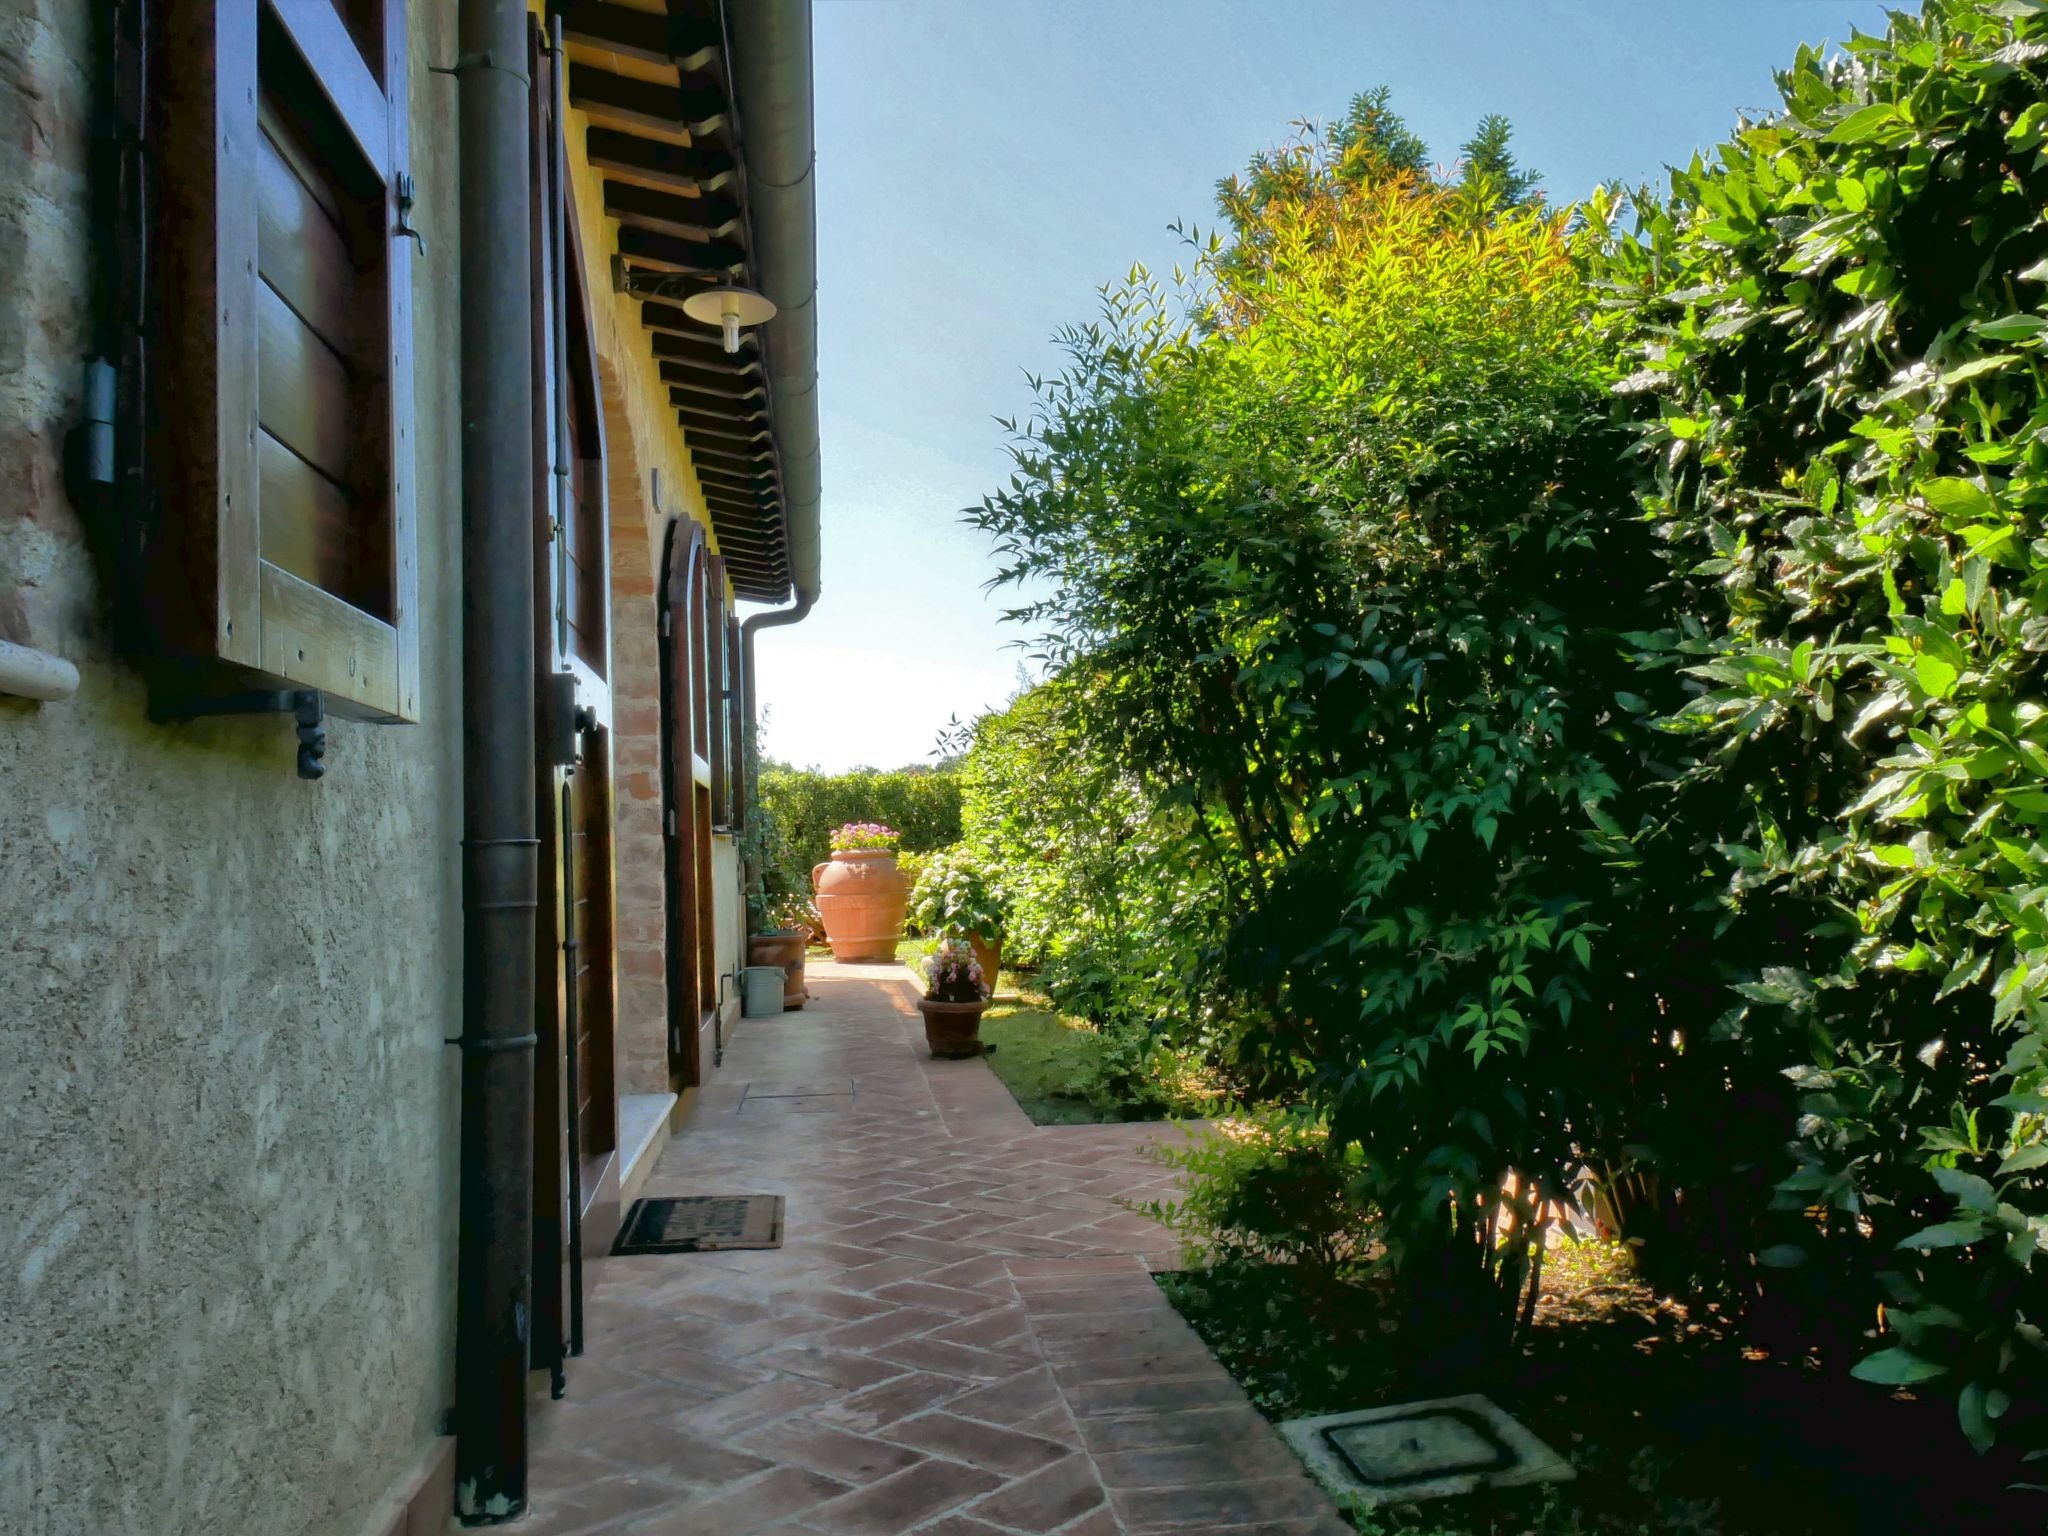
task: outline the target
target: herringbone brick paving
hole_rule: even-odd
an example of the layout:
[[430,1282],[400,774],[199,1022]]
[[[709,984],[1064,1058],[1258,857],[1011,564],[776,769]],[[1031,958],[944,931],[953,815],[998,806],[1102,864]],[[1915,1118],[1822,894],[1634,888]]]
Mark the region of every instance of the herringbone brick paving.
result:
[[570,1363],[569,1396],[535,1415],[531,1531],[537,1535],[734,1536],[757,1532],[854,1536],[1144,1532],[1334,1536],[1349,1529],[1159,1290],[1149,1271],[1170,1261],[1171,1236],[1123,1204],[1171,1193],[1173,1178],[1143,1153],[1160,1126],[1033,1127],[982,1061],[934,1062],[925,1053],[911,988],[896,968],[814,965],[808,1009],[742,1025],[719,1072],[659,1165],[647,1194],[780,1193],[787,1199],[785,1247],[770,1251],[607,1259],[595,1268],[583,1357]]

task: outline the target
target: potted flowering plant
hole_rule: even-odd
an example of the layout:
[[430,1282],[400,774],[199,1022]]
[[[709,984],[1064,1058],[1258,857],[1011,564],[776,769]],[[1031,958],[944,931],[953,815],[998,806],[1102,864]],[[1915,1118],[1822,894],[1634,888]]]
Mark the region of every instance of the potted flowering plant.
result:
[[923,1017],[928,1048],[933,1057],[955,1059],[980,1055],[984,1048],[979,1038],[979,1025],[991,992],[973,949],[962,938],[944,937],[922,965],[927,989],[917,1005]]
[[748,937],[748,964],[780,967],[785,973],[784,1011],[800,1009],[809,997],[804,972],[806,948],[821,926],[811,900],[802,894],[757,892],[748,898],[756,930]]
[[834,854],[846,852],[885,852],[893,855],[901,844],[901,834],[884,824],[872,822],[850,822],[840,826],[829,835],[829,847]]
[[893,961],[901,935],[909,884],[897,866],[896,851],[902,834],[878,822],[845,823],[830,835],[831,858],[812,870],[817,909],[836,961]]
[[912,890],[908,915],[912,923],[927,934],[963,936],[972,947],[985,979],[992,987],[998,975],[1007,910],[1005,901],[970,853],[958,844],[925,856]]

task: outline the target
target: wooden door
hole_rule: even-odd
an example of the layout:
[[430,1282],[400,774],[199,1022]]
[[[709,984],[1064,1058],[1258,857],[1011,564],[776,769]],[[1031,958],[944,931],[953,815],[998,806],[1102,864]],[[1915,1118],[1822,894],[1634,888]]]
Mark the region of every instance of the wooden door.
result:
[[534,541],[540,867],[535,1133],[533,1363],[562,1381],[562,1360],[581,1351],[582,1260],[606,1251],[617,1228],[620,1180],[615,1052],[617,992],[608,541],[603,425],[597,385],[588,289],[564,165],[558,77],[535,32],[529,62],[535,87],[532,113],[535,409]]
[[665,868],[670,1077],[677,1092],[705,1081],[707,1053],[714,1067],[721,1052],[712,849],[714,831],[711,692],[719,664],[711,655],[710,566],[702,526],[680,518],[668,526],[660,591],[661,729],[666,855]]

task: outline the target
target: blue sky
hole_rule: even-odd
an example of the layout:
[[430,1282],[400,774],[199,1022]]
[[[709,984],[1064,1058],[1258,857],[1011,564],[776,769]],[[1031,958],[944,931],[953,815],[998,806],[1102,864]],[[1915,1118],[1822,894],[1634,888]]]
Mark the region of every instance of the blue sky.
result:
[[824,571],[821,602],[805,624],[759,637],[765,751],[828,769],[925,761],[946,719],[1001,703],[1015,687],[1018,637],[981,586],[993,569],[986,542],[957,516],[1008,474],[997,418],[1028,407],[1027,372],[1055,368],[1054,330],[1094,316],[1096,289],[1139,262],[1169,272],[1180,250],[1171,223],[1211,221],[1213,184],[1301,120],[1336,117],[1353,94],[1384,82],[1395,106],[1447,164],[1485,112],[1509,115],[1522,161],[1540,170],[1553,200],[1574,200],[1598,182],[1650,180],[1725,136],[1740,111],[1774,103],[1771,75],[1798,47],[1883,28],[1883,5],[1855,0],[817,0],[816,49]]

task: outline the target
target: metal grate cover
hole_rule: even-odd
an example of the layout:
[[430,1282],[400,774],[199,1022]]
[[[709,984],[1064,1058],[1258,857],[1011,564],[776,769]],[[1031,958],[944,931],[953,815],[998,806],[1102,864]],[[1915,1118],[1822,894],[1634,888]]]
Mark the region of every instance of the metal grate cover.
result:
[[696,1197],[638,1199],[631,1206],[610,1252],[615,1256],[779,1248],[783,1241],[784,1201],[781,1196],[700,1196]]

